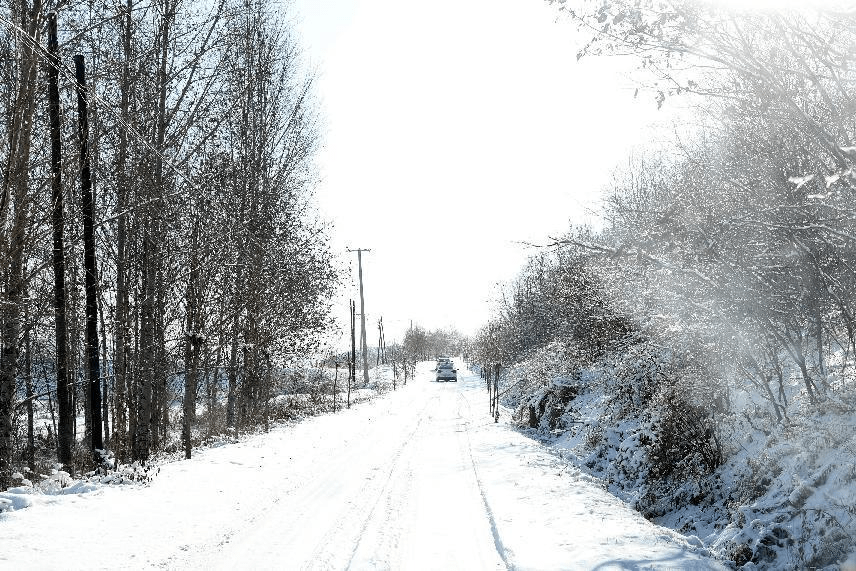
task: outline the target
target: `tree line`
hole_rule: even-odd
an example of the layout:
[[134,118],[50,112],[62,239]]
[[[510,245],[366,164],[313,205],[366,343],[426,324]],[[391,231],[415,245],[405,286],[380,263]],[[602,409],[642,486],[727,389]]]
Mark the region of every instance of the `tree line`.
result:
[[440,355],[444,355],[450,357],[459,355],[465,352],[467,340],[460,332],[451,328],[441,328],[429,330],[418,324],[413,324],[405,333],[402,345],[402,350],[412,361],[433,359]]
[[853,86],[856,81],[856,14],[812,8],[786,11],[729,10],[708,2],[599,0],[560,6],[590,38],[577,57],[622,54],[638,58],[644,79],[639,94],[651,96],[655,106],[681,105],[690,112],[677,113],[672,138],[635,151],[606,187],[602,228],[575,227],[548,242],[503,291],[490,322],[475,336],[474,354],[485,363],[513,364],[554,342],[566,344],[571,360],[584,367],[611,351],[626,352],[643,343],[682,362],[683,371],[672,394],[701,416],[731,410],[736,392],[750,393],[763,407],[758,413],[772,426],[786,422],[796,404],[855,408],[846,374],[856,352],[856,210],[852,209],[856,192],[856,103]]
[[[30,0],[10,2],[0,8],[2,145],[3,185],[0,200],[0,340],[0,489],[9,484],[13,470],[55,459],[69,468],[87,469],[109,455],[116,461],[146,461],[154,453],[172,447],[184,448],[187,457],[198,436],[197,405],[203,402],[208,427],[248,427],[266,420],[268,402],[283,368],[317,346],[328,323],[329,303],[337,278],[323,224],[313,210],[312,191],[317,178],[313,160],[319,146],[319,123],[312,82],[283,8],[270,0],[218,0],[202,3],[185,0],[123,1],[109,4]],[[93,196],[91,219],[84,218],[83,163],[90,165]],[[75,54],[85,72],[86,87],[80,87],[70,61]],[[48,35],[52,18],[59,25],[53,48]],[[88,223],[94,236],[91,248],[84,243]],[[85,427],[77,428],[77,412],[84,413]],[[78,97],[88,109],[80,118]]]

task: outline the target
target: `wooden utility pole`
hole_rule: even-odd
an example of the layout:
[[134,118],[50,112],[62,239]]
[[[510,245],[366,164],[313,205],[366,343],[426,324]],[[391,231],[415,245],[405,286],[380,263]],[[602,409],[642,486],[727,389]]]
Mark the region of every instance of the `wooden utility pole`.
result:
[[381,336],[380,334],[381,340],[380,346],[381,356],[381,363],[386,365],[386,351],[385,330],[383,325],[382,316],[380,322]]
[[80,165],[82,200],[84,256],[84,266],[86,333],[86,347],[89,393],[91,444],[92,451],[103,449],[101,409],[100,366],[98,348],[97,317],[97,290],[94,225],[94,194],[92,189],[88,145],[88,124],[85,68],[83,55],[77,54],[74,58],[77,84],[78,118],[78,134],[80,146]]
[[370,249],[356,248],[358,249],[348,249],[348,252],[357,252],[358,256],[358,267],[361,317],[361,344],[363,371],[363,376],[364,384],[367,385],[369,380],[368,374],[367,353],[367,347],[365,321],[364,295],[363,290],[363,279],[361,259],[362,252],[370,252]]
[[62,165],[62,152],[60,122],[60,101],[58,85],[58,72],[59,66],[57,28],[57,16],[55,12],[51,12],[48,17],[48,60],[47,65],[50,135],[51,143],[51,173],[53,240],[54,297],[56,358],[56,386],[58,406],[57,449],[59,462],[65,465],[71,463],[73,430],[73,416],[68,384],[66,300],[64,250],[64,196],[61,183]]
[[347,408],[350,408],[350,397],[352,382],[355,382],[356,360],[355,322],[355,304],[352,299],[350,301],[351,340],[351,356],[349,364],[349,371],[347,395]]

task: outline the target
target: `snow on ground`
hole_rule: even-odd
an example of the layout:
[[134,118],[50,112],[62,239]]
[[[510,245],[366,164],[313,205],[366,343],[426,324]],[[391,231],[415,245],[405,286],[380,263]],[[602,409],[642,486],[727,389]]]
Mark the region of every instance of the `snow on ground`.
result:
[[16,509],[0,513],[0,569],[113,569],[117,568],[226,569],[723,569],[676,533],[652,524],[602,489],[597,481],[569,466],[503,421],[510,417],[506,410],[496,425],[487,415],[487,396],[477,375],[465,374],[458,383],[435,383],[429,364],[421,364],[417,378],[393,393],[337,414],[309,418],[233,444],[197,451],[193,459],[165,464],[148,486],[83,485],[53,495],[4,494],[17,499]]

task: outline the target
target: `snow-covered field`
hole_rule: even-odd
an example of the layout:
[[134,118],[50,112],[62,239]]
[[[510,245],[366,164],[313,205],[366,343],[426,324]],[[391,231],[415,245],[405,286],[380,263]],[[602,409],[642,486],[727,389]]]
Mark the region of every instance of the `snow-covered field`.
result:
[[316,416],[236,443],[198,451],[192,460],[165,464],[147,486],[78,484],[55,494],[35,494],[24,489],[2,495],[18,508],[0,513],[0,569],[115,569],[119,568],[222,569],[723,569],[703,551],[671,531],[652,524],[601,488],[599,484],[508,425],[509,412],[505,409],[497,425],[487,416],[488,400],[480,378],[467,372],[458,383],[434,383],[429,364],[421,364],[416,379],[395,392],[335,415]]

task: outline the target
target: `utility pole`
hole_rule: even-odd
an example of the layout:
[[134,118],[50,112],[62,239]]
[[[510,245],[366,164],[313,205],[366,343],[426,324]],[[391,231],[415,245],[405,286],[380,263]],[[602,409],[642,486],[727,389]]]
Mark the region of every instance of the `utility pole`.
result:
[[350,409],[350,399],[352,383],[355,383],[356,360],[355,339],[355,305],[352,299],[349,303],[351,334],[351,352],[349,366],[349,371],[347,397],[347,408]]
[[362,252],[370,252],[370,249],[356,248],[358,249],[348,249],[347,252],[357,252],[358,256],[358,268],[359,282],[361,326],[361,343],[363,372],[364,384],[367,385],[369,380],[368,374],[367,353],[364,300],[361,256]]
[[379,366],[381,364],[386,364],[385,357],[385,344],[383,330],[383,322],[381,317],[378,322],[378,344],[377,361],[376,366]]

